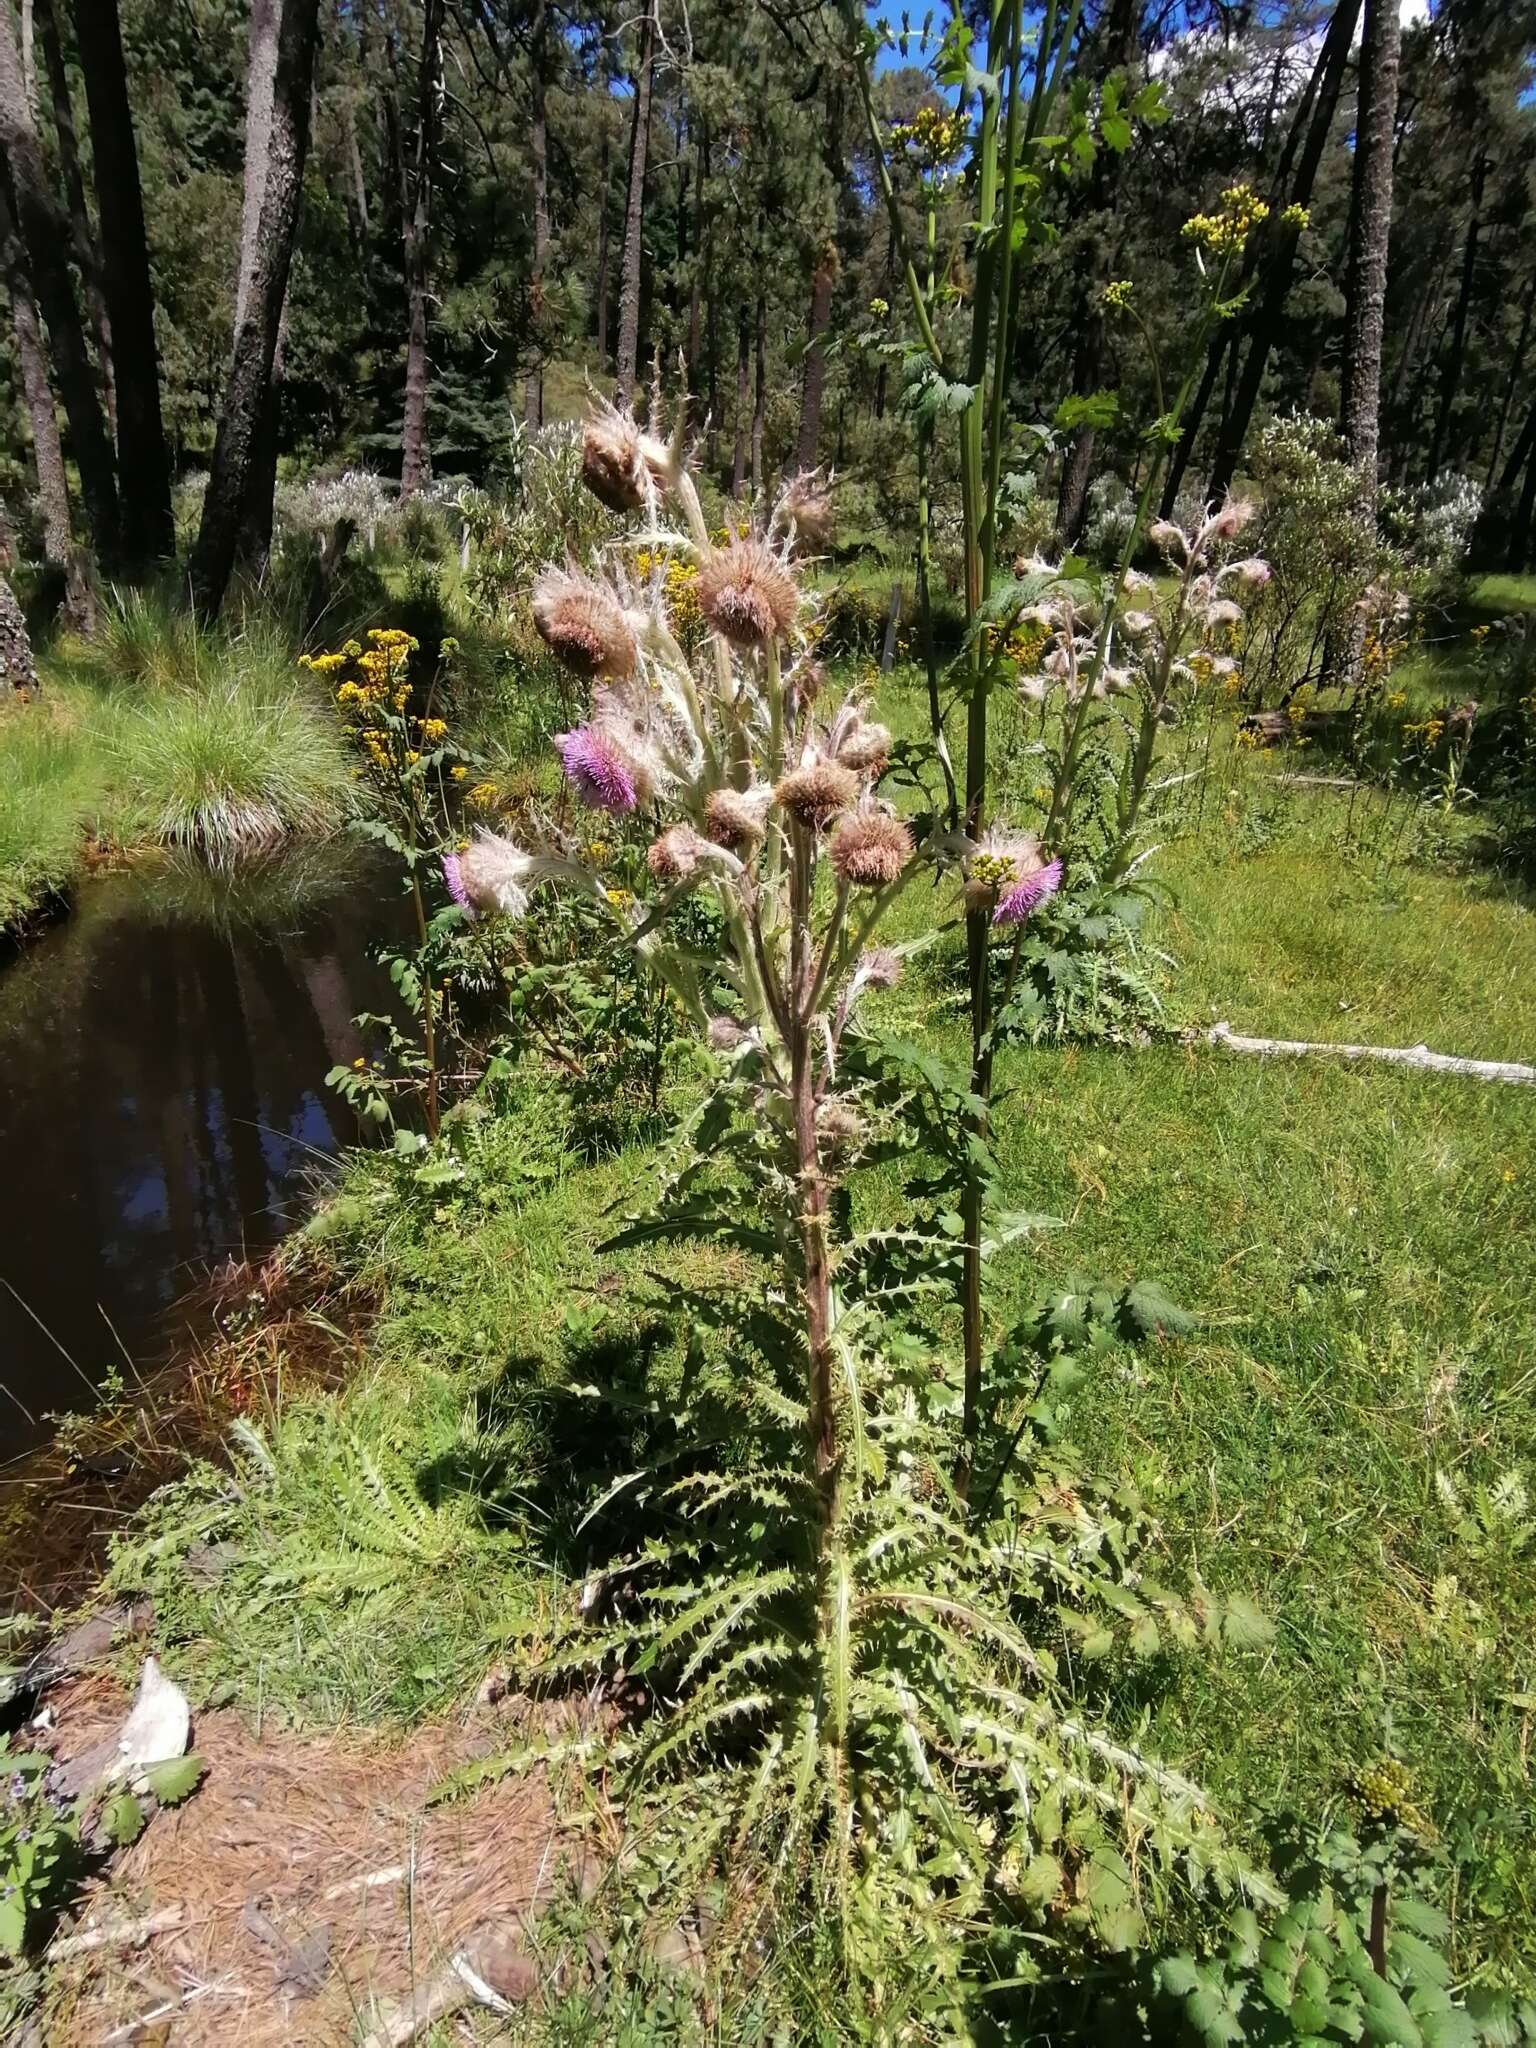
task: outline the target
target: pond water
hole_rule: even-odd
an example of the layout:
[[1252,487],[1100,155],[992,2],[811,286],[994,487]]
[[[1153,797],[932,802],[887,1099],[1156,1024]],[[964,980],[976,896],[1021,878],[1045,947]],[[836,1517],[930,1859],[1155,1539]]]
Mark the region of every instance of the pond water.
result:
[[74,911],[0,967],[0,1461],[42,1439],[47,1411],[90,1407],[91,1389],[112,1370],[164,1362],[187,1319],[175,1307],[224,1259],[268,1251],[302,1216],[319,1170],[357,1132],[352,1114],[323,1086],[327,1068],[364,1050],[352,1016],[386,1007],[388,984],[369,947],[398,917],[396,886],[362,853],[332,843],[223,878],[191,863],[156,864],[82,884]]

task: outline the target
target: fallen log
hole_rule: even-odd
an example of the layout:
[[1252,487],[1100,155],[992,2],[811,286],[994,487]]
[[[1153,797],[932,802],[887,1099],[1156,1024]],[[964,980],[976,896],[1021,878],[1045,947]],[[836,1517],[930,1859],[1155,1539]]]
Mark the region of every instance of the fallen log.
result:
[[1480,1060],[1432,1052],[1425,1044],[1404,1048],[1381,1047],[1353,1044],[1280,1040],[1236,1034],[1226,1021],[1216,1023],[1205,1035],[1206,1043],[1240,1053],[1269,1057],[1320,1054],[1355,1060],[1372,1060],[1416,1069],[1461,1074],[1477,1079],[1536,1086],[1536,1067],[1516,1062]]

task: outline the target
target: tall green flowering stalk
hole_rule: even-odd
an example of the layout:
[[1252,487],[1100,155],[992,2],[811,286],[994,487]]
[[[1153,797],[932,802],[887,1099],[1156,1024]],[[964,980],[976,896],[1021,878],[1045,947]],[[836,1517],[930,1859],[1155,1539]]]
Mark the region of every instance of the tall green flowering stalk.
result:
[[[926,560],[928,448],[934,418],[956,418],[962,494],[965,643],[956,680],[966,708],[963,822],[974,849],[987,845],[989,704],[1013,624],[1057,579],[1049,564],[1029,564],[1023,574],[1004,574],[999,560],[1010,429],[1007,400],[1017,342],[1019,256],[1046,238],[1048,177],[1066,174],[1101,146],[1124,149],[1132,133],[1119,84],[1102,96],[1095,124],[1085,99],[1073,96],[1065,136],[1050,133],[1081,9],[1047,0],[1035,47],[1032,81],[1025,87],[1023,0],[994,0],[988,20],[985,72],[973,62],[970,29],[954,14],[934,70],[938,86],[959,89],[962,110],[975,100],[971,150],[973,295],[962,381],[955,381],[941,336],[931,261],[924,272],[908,244],[873,90],[873,62],[880,38],[852,14],[863,107],[925,365],[919,403],[919,561]],[[965,1247],[961,1291],[964,1328],[964,1416],[957,1484],[966,1491],[981,1424],[983,1325],[981,1290],[988,1123],[997,1037],[992,1010],[992,919],[974,891],[966,922],[971,1051],[969,1166],[962,1201]],[[1187,377],[1172,408],[1162,409],[1150,432],[1153,456],[1120,564],[1100,596],[1100,626],[1084,691],[1066,726],[1060,773],[1042,839],[1045,857],[1060,859],[1069,845],[1072,808],[1092,700],[1108,656],[1126,574],[1143,537],[1169,436],[1175,437],[1192,381]],[[1190,222],[1208,289],[1190,363],[1197,362],[1208,322],[1231,310],[1224,297],[1230,261],[1265,210],[1244,187],[1225,196],[1220,214]],[[1155,85],[1130,101],[1130,114],[1157,118]],[[947,768],[938,689],[929,681],[936,745]],[[1009,970],[1010,992],[1020,953],[1016,932]]]

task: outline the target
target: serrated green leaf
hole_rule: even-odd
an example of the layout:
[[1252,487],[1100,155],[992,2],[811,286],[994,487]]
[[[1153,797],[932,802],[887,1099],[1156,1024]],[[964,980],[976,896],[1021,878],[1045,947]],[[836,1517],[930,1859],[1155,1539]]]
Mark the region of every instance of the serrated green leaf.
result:
[[145,1817],[139,1802],[130,1792],[122,1791],[113,1796],[102,1809],[101,1824],[109,1839],[117,1846],[124,1847],[137,1840],[145,1825]]
[[146,1767],[143,1776],[150,1790],[161,1805],[173,1806],[183,1802],[196,1788],[206,1773],[206,1764],[195,1752]]

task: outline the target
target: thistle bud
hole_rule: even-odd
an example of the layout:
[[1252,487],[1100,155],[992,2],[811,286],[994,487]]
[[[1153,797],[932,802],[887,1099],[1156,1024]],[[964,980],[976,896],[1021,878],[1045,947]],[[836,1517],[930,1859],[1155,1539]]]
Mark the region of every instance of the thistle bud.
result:
[[709,626],[732,643],[745,647],[758,647],[785,636],[794,624],[799,610],[799,592],[783,561],[765,541],[749,536],[716,551],[699,569],[698,600]]
[[1209,529],[1214,537],[1228,539],[1235,537],[1252,519],[1256,509],[1252,501],[1229,498],[1210,522]]
[[538,860],[501,835],[482,830],[477,832],[467,847],[443,859],[444,881],[452,898],[470,918],[483,915],[500,915],[515,919],[523,916],[528,906],[528,890],[541,871]]
[[745,792],[726,787],[711,792],[705,802],[705,828],[712,841],[737,853],[759,844],[765,835],[766,813],[773,794],[764,784]]
[[620,680],[633,673],[637,658],[636,640],[627,616],[611,592],[584,575],[548,568],[535,583],[531,609],[537,630],[558,659],[586,680],[601,678]]
[[1153,544],[1166,552],[1176,549],[1182,553],[1187,547],[1186,537],[1180,528],[1170,520],[1158,520],[1148,528],[1148,538]]
[[823,1101],[816,1112],[816,1132],[820,1148],[828,1156],[834,1159],[846,1157],[858,1144],[865,1134],[865,1121],[849,1103],[835,1096]]
[[639,508],[643,497],[643,475],[639,433],[633,422],[624,415],[608,410],[585,424],[582,443],[582,476],[584,484],[600,502],[614,512],[623,513]]
[[780,497],[774,516],[774,525],[793,527],[793,546],[797,552],[823,547],[831,540],[834,528],[832,500],[827,486],[816,472],[803,472],[792,479]]
[[856,971],[870,987],[883,990],[894,988],[899,982],[904,970],[902,957],[892,948],[871,948],[860,957]]
[[1122,620],[1122,628],[1130,638],[1137,639],[1144,636],[1154,628],[1155,618],[1145,611],[1135,610],[1126,613]]
[[839,762],[861,774],[879,777],[889,760],[892,738],[889,728],[879,723],[861,721],[837,747],[836,756]]
[[821,829],[836,815],[850,807],[858,795],[859,779],[854,772],[833,759],[817,758],[784,776],[774,789],[775,800],[811,830]]
[[661,884],[670,884],[690,880],[698,870],[700,857],[706,844],[688,824],[679,824],[669,828],[647,850],[647,866],[653,878]]
[[1262,558],[1252,557],[1242,559],[1231,564],[1228,572],[1246,587],[1253,588],[1261,587],[1270,581],[1272,572],[1269,563]]
[[851,887],[876,889],[888,887],[899,878],[912,856],[913,842],[910,831],[902,820],[881,810],[853,812],[840,820],[832,836],[828,850],[830,862],[841,880]]
[[745,1028],[736,1020],[725,1014],[720,1014],[710,1018],[707,1029],[708,1040],[712,1049],[718,1052],[732,1052],[749,1041],[755,1035]]

